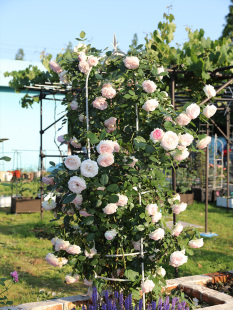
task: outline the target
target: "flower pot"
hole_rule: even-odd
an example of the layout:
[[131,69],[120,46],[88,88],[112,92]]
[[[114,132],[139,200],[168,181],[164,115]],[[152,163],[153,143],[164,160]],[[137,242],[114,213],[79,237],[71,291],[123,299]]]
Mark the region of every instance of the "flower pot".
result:
[[29,213],[40,212],[41,210],[41,203],[39,198],[34,199],[30,197],[12,197],[11,206],[11,213]]
[[[218,206],[223,207],[227,207],[227,198],[225,197],[217,197],[216,204]],[[233,198],[232,198],[230,199],[229,200],[229,208],[233,208]]]
[[11,205],[11,196],[1,196],[0,199],[0,208],[10,207]]

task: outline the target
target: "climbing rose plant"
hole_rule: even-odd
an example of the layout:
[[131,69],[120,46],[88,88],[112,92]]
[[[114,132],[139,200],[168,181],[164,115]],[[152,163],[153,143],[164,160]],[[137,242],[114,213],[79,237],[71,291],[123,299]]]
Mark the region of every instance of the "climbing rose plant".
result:
[[[61,82],[77,87],[67,95],[63,102],[67,109],[69,122],[69,132],[58,139],[61,143],[70,143],[74,151],[74,155],[68,156],[60,167],[53,170],[50,176],[43,179],[58,200],[51,199],[43,203],[44,210],[54,210],[56,219],[64,217],[64,223],[60,236],[55,236],[51,241],[54,249],[46,257],[46,261],[57,268],[69,263],[73,268],[73,272],[65,277],[67,283],[74,283],[82,279],[88,287],[94,285],[100,290],[106,285],[125,287],[139,297],[139,290],[145,292],[160,292],[164,282],[163,278],[166,272],[160,264],[169,264],[174,267],[178,267],[187,262],[187,253],[192,254],[192,249],[204,245],[197,232],[190,228],[184,228],[179,222],[171,230],[166,227],[165,217],[173,213],[178,214],[186,209],[187,205],[181,202],[179,194],[172,192],[166,183],[166,172],[189,156],[190,151],[198,151],[208,146],[211,137],[199,136],[187,124],[194,125],[193,120],[198,118],[204,107],[206,116],[215,111],[206,113],[207,108],[194,103],[185,106],[179,110],[174,110],[168,94],[164,90],[169,82],[169,75],[160,62],[156,63],[142,44],[125,55],[119,52],[108,52],[103,56],[103,52],[79,42],[71,58],[62,57],[50,63],[51,68],[59,75]],[[144,261],[145,281],[142,281],[141,266]],[[213,88],[208,86],[209,90],[207,96],[215,95]],[[131,281],[116,282],[108,280],[115,278]],[[85,153],[75,153],[80,147]],[[81,33],[81,41],[86,35]]]

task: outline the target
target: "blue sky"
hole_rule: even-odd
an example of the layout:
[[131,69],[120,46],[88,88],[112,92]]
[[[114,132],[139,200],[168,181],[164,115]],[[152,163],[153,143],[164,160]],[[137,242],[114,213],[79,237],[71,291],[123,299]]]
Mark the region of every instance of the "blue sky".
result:
[[[101,50],[108,46],[110,50],[114,32],[122,50],[127,51],[135,32],[139,35],[139,43],[143,43],[146,34],[154,31],[157,27],[158,22],[163,19],[163,13],[171,12],[175,17],[175,22],[177,26],[173,46],[177,43],[181,45],[187,40],[187,33],[184,29],[188,26],[193,30],[203,28],[205,32],[205,37],[209,37],[214,40],[218,38],[221,34],[231,0],[123,0],[112,1],[100,0],[87,0],[83,1],[77,0],[42,0],[38,1],[20,0],[0,0],[0,59],[13,59],[19,48],[23,48],[25,55],[25,60],[38,62],[41,51],[55,55],[65,48],[70,40],[75,47],[78,42],[75,38],[84,30],[90,43]],[[17,148],[26,150],[39,148],[39,136],[37,128],[39,118],[38,106],[29,110],[22,110],[19,105],[19,96],[15,99],[15,103],[10,106],[5,106],[2,99],[0,110],[0,135],[6,135],[11,139],[5,145],[5,151],[11,151]],[[38,153],[23,152],[21,155],[23,168],[36,168],[38,164]],[[57,149],[53,143],[54,129],[45,139],[45,144],[48,149]],[[46,113],[47,121],[53,122],[53,111],[54,107],[50,107]],[[21,120],[20,125],[12,122],[13,117]],[[12,163],[6,165],[5,169],[11,169]],[[27,131],[27,140],[24,136]],[[31,127],[29,131],[29,118]]]

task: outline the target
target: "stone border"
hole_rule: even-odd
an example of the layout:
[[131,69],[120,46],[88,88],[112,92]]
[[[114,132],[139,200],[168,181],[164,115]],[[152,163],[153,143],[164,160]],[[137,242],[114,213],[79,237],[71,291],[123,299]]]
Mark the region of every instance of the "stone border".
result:
[[[202,308],[205,310],[233,310],[233,297],[223,293],[221,293],[206,287],[207,282],[211,282],[216,283],[220,281],[224,282],[228,279],[228,275],[224,273],[211,273],[213,274],[191,276],[172,279],[166,281],[167,284],[165,290],[169,292],[173,289],[178,288],[182,289],[191,296],[199,299],[208,303],[213,304],[213,306]],[[28,303],[10,307],[4,307],[0,308],[0,310],[64,310],[71,310],[76,306],[80,306],[85,305],[89,303],[91,299],[88,295],[76,295],[78,296],[73,296],[39,302]],[[233,275],[233,270],[228,273]]]

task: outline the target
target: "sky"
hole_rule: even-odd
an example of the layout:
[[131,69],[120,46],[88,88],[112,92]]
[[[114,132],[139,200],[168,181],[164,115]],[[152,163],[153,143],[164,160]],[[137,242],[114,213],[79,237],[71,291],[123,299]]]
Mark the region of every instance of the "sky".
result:
[[[83,1],[77,0],[32,0],[0,0],[0,59],[14,59],[19,48],[23,48],[26,61],[39,61],[41,52],[49,53],[54,56],[65,48],[70,41],[74,48],[78,43],[77,39],[81,31],[85,31],[88,41],[97,48],[102,49],[106,47],[112,48],[111,44],[115,32],[121,51],[127,51],[134,34],[138,33],[139,43],[143,43],[146,35],[156,29],[158,24],[163,18],[163,13],[171,13],[175,16],[176,30],[173,45],[178,44],[182,45],[187,39],[187,33],[185,29],[187,26],[193,30],[202,28],[205,32],[205,37],[209,37],[213,40],[218,39],[221,34],[231,0],[123,0],[114,1],[98,0],[87,0]],[[19,94],[14,104],[6,107],[2,99],[0,113],[0,135],[4,134],[11,138],[5,143],[4,150],[10,152],[16,149],[27,150],[39,150],[39,136],[37,128],[39,117],[38,105],[34,109],[25,110],[19,107]],[[38,165],[38,152],[31,153],[24,151],[21,155],[23,168],[27,169],[31,168],[36,169]],[[53,128],[50,135],[45,138],[45,145],[47,149],[56,150],[56,145],[52,142],[56,128]],[[51,106],[46,113],[47,122],[54,120],[54,106]],[[13,162],[5,165],[5,170],[11,170]],[[20,125],[11,121],[15,118],[21,119]],[[27,131],[27,139],[24,138]]]

